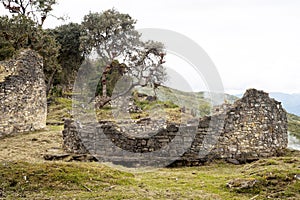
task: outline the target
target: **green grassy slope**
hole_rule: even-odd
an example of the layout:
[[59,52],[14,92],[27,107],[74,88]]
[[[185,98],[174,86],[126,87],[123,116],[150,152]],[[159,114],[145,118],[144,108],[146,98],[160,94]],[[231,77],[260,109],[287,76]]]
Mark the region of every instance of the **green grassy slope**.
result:
[[[249,164],[240,166],[221,163],[212,163],[206,166],[183,168],[167,168],[148,172],[132,173],[120,171],[103,165],[98,163],[80,163],[46,162],[28,163],[24,161],[12,162],[2,162],[0,166],[0,198],[11,199],[226,199],[300,199],[300,180],[294,177],[300,175],[300,161],[299,154],[294,153],[289,156],[277,158],[265,159]],[[254,186],[243,187],[244,182],[255,182]],[[230,182],[231,188],[226,186]]]
[[291,134],[295,136],[300,140],[300,117],[296,115],[292,114],[288,114],[288,130]]
[[[216,102],[227,103],[232,103],[236,100],[238,99],[238,98],[232,95],[228,95],[228,94],[212,96],[212,94],[208,92],[186,92],[171,88],[166,87],[164,86],[160,86],[156,91],[157,96],[159,101],[168,101],[172,102],[180,107],[185,109],[187,113],[191,112],[191,110],[197,111],[196,115],[199,117],[203,117],[205,115],[209,115],[211,112],[212,105]],[[153,89],[149,88],[145,87],[147,88],[140,88],[139,87],[138,92],[144,93],[148,95],[154,95],[154,93]],[[212,99],[215,98],[217,99]]]

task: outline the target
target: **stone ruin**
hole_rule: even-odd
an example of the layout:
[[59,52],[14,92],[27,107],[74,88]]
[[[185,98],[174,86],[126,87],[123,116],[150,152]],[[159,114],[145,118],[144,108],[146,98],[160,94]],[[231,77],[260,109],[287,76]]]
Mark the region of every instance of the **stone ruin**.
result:
[[[170,152],[180,153],[180,156],[176,158],[174,162],[169,164],[169,166],[189,166],[200,165],[210,160],[219,159],[223,159],[236,164],[253,161],[264,157],[279,156],[287,147],[288,142],[287,127],[287,118],[285,110],[282,108],[281,103],[269,97],[267,93],[253,89],[248,89],[243,97],[232,104],[225,104],[218,107],[213,115],[204,117],[189,124],[184,125],[169,123],[164,126],[154,133],[149,132],[148,137],[138,137],[130,135],[120,127],[111,122],[102,123],[89,123],[81,124],[73,120],[66,120],[64,125],[63,136],[64,142],[63,146],[66,151],[70,153],[81,154],[91,154],[96,157],[99,161],[105,161],[112,160],[116,163],[123,163],[122,160],[132,160],[125,164],[131,166],[140,161],[133,158],[124,158],[127,154],[114,154],[116,148],[129,152],[136,153],[149,153],[158,151],[176,140],[174,138],[179,136],[178,144],[183,141],[190,144],[187,149],[182,150],[182,146],[173,146],[166,150]],[[153,121],[149,120],[140,124],[141,128],[146,125],[149,126],[157,127],[157,123]],[[192,133],[193,137],[189,137]],[[149,162],[153,159],[149,158]]]
[[0,137],[22,132],[26,132],[45,128],[46,124],[47,107],[46,92],[46,88],[43,70],[42,58],[38,54],[31,50],[23,50],[11,60],[0,62],[0,109],[1,113],[0,118]]

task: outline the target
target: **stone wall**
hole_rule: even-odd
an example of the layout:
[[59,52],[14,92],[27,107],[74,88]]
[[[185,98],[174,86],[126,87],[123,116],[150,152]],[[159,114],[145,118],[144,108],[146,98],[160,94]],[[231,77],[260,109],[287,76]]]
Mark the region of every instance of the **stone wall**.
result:
[[[264,157],[277,156],[287,147],[287,120],[286,113],[279,102],[270,98],[267,93],[253,89],[246,91],[243,97],[231,105],[225,104],[217,108],[212,116],[208,116],[184,125],[174,124],[166,124],[154,132],[148,131],[148,135],[144,133],[142,137],[138,137],[122,130],[124,129],[111,122],[92,124],[94,123],[81,124],[72,120],[66,120],[63,134],[65,150],[72,153],[91,153],[101,160],[106,161],[111,160],[115,161],[130,160],[133,162],[138,162],[133,158],[123,157],[130,155],[125,153],[119,155],[115,154],[115,148],[123,149],[124,151],[136,153],[149,153],[158,151],[162,148],[166,147],[170,157],[181,154],[172,165],[198,165],[211,159],[225,159],[237,163],[246,162]],[[149,127],[157,128],[157,123],[151,120],[142,122],[141,126]],[[183,149],[182,144],[189,144],[188,149]],[[167,146],[171,143],[179,144],[169,147]],[[160,160],[156,157],[151,160]]]
[[46,125],[46,115],[47,111],[46,96],[46,89],[42,67],[42,59],[38,54],[31,50],[23,50],[14,58],[8,61],[4,61],[0,62],[0,109],[1,113],[0,118],[0,137],[6,136],[11,134],[36,130],[44,128]]
[[269,97],[267,93],[253,89],[249,89],[240,100],[237,100],[233,105],[225,104],[218,108],[218,112],[214,115],[200,119],[198,127],[198,131],[190,149],[183,156],[182,162],[197,160],[197,157],[204,155],[205,160],[220,158],[230,160],[235,160],[235,162],[245,162],[255,160],[264,157],[279,156],[287,146],[288,142],[287,127],[287,118],[285,110],[282,108],[281,103]]
[[221,157],[235,157],[240,158],[244,156],[249,157],[268,157],[279,154],[283,149],[287,148],[288,141],[287,128],[287,118],[285,110],[282,109],[281,103],[269,97],[268,94],[263,92],[252,89],[247,91],[244,95],[243,98],[235,102],[233,106],[227,110],[224,128],[218,143],[214,151],[217,153],[221,152]]

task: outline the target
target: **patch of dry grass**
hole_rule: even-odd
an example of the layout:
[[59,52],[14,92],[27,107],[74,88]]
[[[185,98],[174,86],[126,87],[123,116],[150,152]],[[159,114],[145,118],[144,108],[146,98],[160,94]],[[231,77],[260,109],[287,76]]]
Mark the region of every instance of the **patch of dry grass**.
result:
[[58,153],[63,152],[62,147],[62,135],[61,131],[63,126],[50,127],[49,125],[48,130],[40,131],[13,136],[0,139],[0,161],[18,161],[35,162],[39,162],[43,161],[43,154],[48,153],[52,151]]

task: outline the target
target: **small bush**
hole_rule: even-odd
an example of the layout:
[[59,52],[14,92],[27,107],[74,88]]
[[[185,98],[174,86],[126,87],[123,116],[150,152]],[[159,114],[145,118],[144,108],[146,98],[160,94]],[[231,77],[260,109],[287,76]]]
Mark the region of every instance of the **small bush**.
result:
[[10,58],[14,55],[15,51],[15,49],[9,42],[5,41],[0,41],[0,60],[5,60]]

